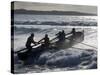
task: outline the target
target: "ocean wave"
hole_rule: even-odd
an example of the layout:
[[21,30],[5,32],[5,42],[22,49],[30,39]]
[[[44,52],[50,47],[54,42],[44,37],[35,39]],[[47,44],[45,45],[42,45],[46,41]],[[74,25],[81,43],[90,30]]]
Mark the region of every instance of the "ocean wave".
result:
[[42,30],[39,28],[35,28],[31,27],[33,28],[20,27],[14,26],[14,30],[15,34],[25,34],[34,32],[38,32]]
[[28,21],[15,21],[14,24],[21,25],[45,25],[58,26],[97,26],[97,22],[95,21],[68,21],[70,22],[62,21],[58,22],[60,21],[36,21],[32,22]]
[[[57,71],[59,68],[59,71],[66,70],[71,70],[86,69],[96,69],[97,67],[97,51],[95,50],[88,50],[90,49],[83,50],[79,50],[70,48],[70,49],[61,50],[54,52],[45,52],[41,54],[39,58],[35,61],[34,65],[31,64],[31,66],[24,66],[26,65],[22,66],[22,67],[20,70],[21,72],[23,73],[24,71],[23,70],[21,71],[21,69],[23,69],[26,67],[28,71],[25,72],[31,72],[29,71],[34,72],[41,72],[50,71],[48,72],[53,71]],[[20,61],[19,63],[15,63],[17,64],[17,66],[16,70],[19,74],[19,69],[17,69],[21,67],[18,67],[18,64],[21,65]],[[17,62],[18,62],[18,58],[17,57]],[[37,65],[37,67],[34,66]],[[38,70],[37,68],[38,66]]]
[[43,53],[40,57],[38,61],[39,62],[41,62],[38,64],[43,64],[41,65],[45,64],[49,66],[63,67],[69,67],[76,66],[83,62],[84,61],[88,61],[97,59],[95,58],[97,57],[93,58],[94,54],[95,56],[94,51],[91,51],[91,52],[87,50],[86,51],[74,50],[66,50],[68,51],[64,50],[60,50],[62,51],[59,51],[55,53]]
[[[37,29],[36,27],[29,27],[29,28],[27,26],[26,27],[17,27],[17,26],[14,26],[14,32],[15,34],[39,33],[40,34],[40,33],[44,33],[45,34],[45,33],[48,33],[49,34],[49,33],[52,33],[52,31],[55,31],[53,27],[52,28],[43,28],[43,27],[38,27]],[[57,31],[58,29],[56,31]],[[53,33],[54,33],[54,32]]]

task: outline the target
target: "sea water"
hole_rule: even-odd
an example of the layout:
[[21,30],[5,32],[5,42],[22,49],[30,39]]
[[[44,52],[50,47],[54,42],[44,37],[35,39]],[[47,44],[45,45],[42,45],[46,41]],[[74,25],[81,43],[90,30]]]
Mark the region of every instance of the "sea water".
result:
[[[21,48],[25,48],[25,44],[27,39],[30,35],[32,33],[36,34],[35,35],[34,41],[38,41],[43,38],[45,34],[48,34],[50,38],[51,39],[55,37],[55,34],[62,30],[64,30],[66,34],[70,32],[71,32],[72,28],[76,28],[76,31],[80,31],[84,30],[84,36],[85,34],[84,41],[81,43],[85,43],[89,45],[93,46],[97,48],[97,17],[95,16],[76,16],[58,15],[30,15],[20,14],[16,14],[14,20],[14,21],[21,22],[22,22],[22,24],[14,24],[14,51],[17,51],[23,49]],[[40,55],[39,59],[37,60],[38,64],[40,62],[42,62],[43,66],[36,65],[36,64],[25,66],[22,65],[22,63],[19,63],[17,58],[16,60],[15,67],[15,72],[18,73],[42,72],[55,71],[59,71],[64,70],[62,71],[71,70],[85,69],[89,69],[96,68],[97,66],[97,49],[81,44],[77,44],[72,47],[79,48],[81,49],[68,48],[70,49],[62,49],[56,52],[44,52],[44,53]],[[27,24],[23,25],[23,21],[24,22],[28,22],[26,21],[30,22],[34,22],[36,21],[41,22],[45,22],[47,21],[61,23],[62,21],[65,22],[69,22],[69,25],[59,25],[60,26],[54,25],[29,25]],[[78,21],[83,23],[83,25],[84,25],[85,22],[88,22],[89,24],[89,26],[83,26],[78,25],[76,26],[71,26],[70,24],[74,21]],[[92,22],[94,25],[90,26]],[[74,64],[73,61],[73,60],[75,60]]]

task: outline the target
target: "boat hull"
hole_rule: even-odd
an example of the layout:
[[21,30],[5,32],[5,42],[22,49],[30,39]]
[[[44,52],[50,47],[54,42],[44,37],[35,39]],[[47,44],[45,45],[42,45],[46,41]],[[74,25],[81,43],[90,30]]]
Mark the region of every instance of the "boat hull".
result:
[[76,32],[76,35],[73,35],[73,34],[69,36],[66,36],[66,39],[62,41],[54,41],[56,42],[49,44],[51,45],[47,48],[42,47],[42,45],[37,46],[37,47],[32,49],[32,51],[29,51],[21,52],[17,54],[19,59],[24,61],[28,59],[28,58],[37,59],[38,59],[38,58],[43,52],[52,50],[53,52],[54,50],[57,51],[60,49],[63,49],[72,47],[74,45],[83,41],[84,39],[84,33],[82,32]]

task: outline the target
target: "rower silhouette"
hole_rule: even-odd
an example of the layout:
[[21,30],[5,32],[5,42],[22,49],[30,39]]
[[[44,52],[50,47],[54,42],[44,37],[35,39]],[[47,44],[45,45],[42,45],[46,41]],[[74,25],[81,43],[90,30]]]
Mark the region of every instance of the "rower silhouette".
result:
[[56,35],[59,40],[60,41],[64,41],[65,39],[65,37],[66,35],[64,30],[61,31],[56,34]]
[[42,48],[48,48],[50,44],[50,40],[47,33],[46,35],[45,33],[45,37],[39,41],[39,42],[43,41],[42,46]]
[[75,28],[74,27],[71,32],[74,36],[76,32]]
[[74,43],[72,42],[75,41],[76,36],[76,32],[75,28],[72,28],[72,32],[71,30],[72,37],[70,39],[70,43]]
[[65,40],[65,37],[66,35],[64,30],[62,30],[61,35],[61,40]]
[[61,40],[61,31],[59,31],[56,35],[59,41]]
[[33,50],[32,49],[32,45],[31,47],[32,42],[34,44],[38,43],[34,41],[34,33],[32,33],[28,38],[26,43],[26,47],[28,50],[29,51]]

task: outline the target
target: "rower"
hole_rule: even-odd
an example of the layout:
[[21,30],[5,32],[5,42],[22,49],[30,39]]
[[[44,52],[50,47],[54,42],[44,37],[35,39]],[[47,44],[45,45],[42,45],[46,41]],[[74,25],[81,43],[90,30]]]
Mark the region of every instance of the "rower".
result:
[[26,43],[26,47],[28,50],[29,51],[33,50],[32,49],[32,45],[31,47],[32,42],[34,44],[38,43],[34,41],[34,33],[32,33],[28,38]]
[[65,40],[65,37],[66,35],[64,30],[62,30],[61,34],[62,40]]
[[74,36],[76,32],[75,28],[74,27],[71,32]]
[[45,37],[38,42],[44,41],[43,42],[42,47],[44,48],[48,48],[50,44],[50,40],[49,39],[48,34],[45,34]]
[[75,40],[76,36],[76,31],[74,27],[71,32],[72,36],[70,39],[71,41]]
[[56,34],[58,39],[60,40],[58,41],[64,41],[65,39],[65,33],[63,29],[62,31]]

